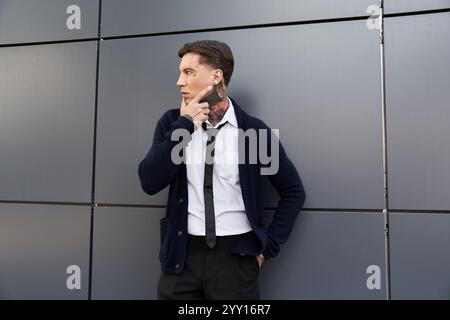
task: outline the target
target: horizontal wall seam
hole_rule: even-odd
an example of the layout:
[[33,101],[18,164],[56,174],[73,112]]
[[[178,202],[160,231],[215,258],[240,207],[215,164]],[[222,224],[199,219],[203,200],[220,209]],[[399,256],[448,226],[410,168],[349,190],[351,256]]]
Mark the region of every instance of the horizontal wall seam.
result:
[[[102,37],[79,39],[32,42],[5,44],[0,44],[0,48],[5,47],[11,47],[26,46],[70,43],[75,42],[112,40],[134,38],[151,37],[172,35],[198,33],[224,31],[266,28],[289,26],[312,24],[331,23],[337,22],[352,21],[365,20],[371,17],[371,15],[366,15],[362,16],[358,16],[335,18],[331,18],[307,20],[285,22],[245,25],[213,28],[209,28],[186,30],[163,32],[126,35]],[[390,18],[421,15],[434,14],[450,12],[450,8],[444,8],[442,9],[428,10],[394,13],[384,15],[385,18]]]
[[[119,207],[128,208],[150,208],[165,209],[167,205],[156,205],[134,204],[112,203],[97,203],[93,204],[89,202],[68,202],[46,201],[33,201],[11,200],[0,200],[0,204],[34,204],[49,205],[72,206],[85,206],[89,207],[92,206],[102,208],[114,207],[121,208]],[[353,208],[305,208],[301,211],[318,212],[355,212],[378,213],[382,213],[383,209],[381,208],[377,209]],[[446,214],[450,214],[450,210],[405,209],[393,209],[389,208],[390,213],[413,213]],[[271,211],[276,210],[276,207],[264,207],[264,210]]]

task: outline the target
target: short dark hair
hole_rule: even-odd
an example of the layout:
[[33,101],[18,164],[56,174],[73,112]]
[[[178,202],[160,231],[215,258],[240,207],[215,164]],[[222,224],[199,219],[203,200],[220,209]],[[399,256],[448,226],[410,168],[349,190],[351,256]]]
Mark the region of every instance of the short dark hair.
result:
[[200,63],[209,65],[214,68],[219,69],[223,71],[225,85],[228,85],[232,75],[234,66],[234,60],[232,52],[228,45],[222,42],[214,40],[202,40],[184,44],[184,46],[179,50],[178,55],[181,59],[186,53],[195,53],[200,55],[199,61]]

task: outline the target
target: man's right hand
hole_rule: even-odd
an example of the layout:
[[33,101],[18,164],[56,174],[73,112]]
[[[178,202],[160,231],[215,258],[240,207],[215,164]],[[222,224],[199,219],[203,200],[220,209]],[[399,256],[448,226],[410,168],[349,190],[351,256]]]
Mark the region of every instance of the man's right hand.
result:
[[199,102],[202,98],[206,96],[211,92],[213,88],[212,86],[208,86],[208,87],[198,93],[196,97],[190,101],[188,105],[183,97],[182,97],[180,112],[180,116],[188,115],[193,118],[194,123],[197,127],[207,120],[208,120],[209,108],[209,104],[206,102],[201,103]]

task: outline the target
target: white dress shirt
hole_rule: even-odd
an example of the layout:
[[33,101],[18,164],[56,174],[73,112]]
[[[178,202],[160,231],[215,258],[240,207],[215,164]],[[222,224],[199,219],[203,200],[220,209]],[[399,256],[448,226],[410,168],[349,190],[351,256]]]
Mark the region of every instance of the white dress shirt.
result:
[[[243,201],[239,178],[238,161],[238,127],[234,109],[231,101],[228,97],[229,107],[223,118],[215,127],[227,122],[218,132],[215,138],[213,177],[213,189],[216,235],[221,236],[246,233],[252,229],[247,217]],[[188,188],[188,234],[205,236],[205,212],[203,188],[205,164],[206,145],[208,137],[206,131],[199,127],[192,133],[192,139],[186,148],[186,161]],[[208,129],[213,127],[207,119],[206,124]]]

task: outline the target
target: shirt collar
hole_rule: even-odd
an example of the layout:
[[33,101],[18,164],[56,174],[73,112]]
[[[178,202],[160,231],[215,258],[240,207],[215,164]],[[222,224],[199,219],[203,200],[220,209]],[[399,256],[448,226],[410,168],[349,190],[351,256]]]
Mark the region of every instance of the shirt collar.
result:
[[[232,125],[236,127],[238,127],[235,112],[232,101],[231,100],[228,96],[227,98],[229,102],[229,106],[223,118],[222,119],[216,126],[217,127],[227,121]],[[210,128],[212,127],[211,122],[210,124],[209,120],[206,120],[207,127]]]

